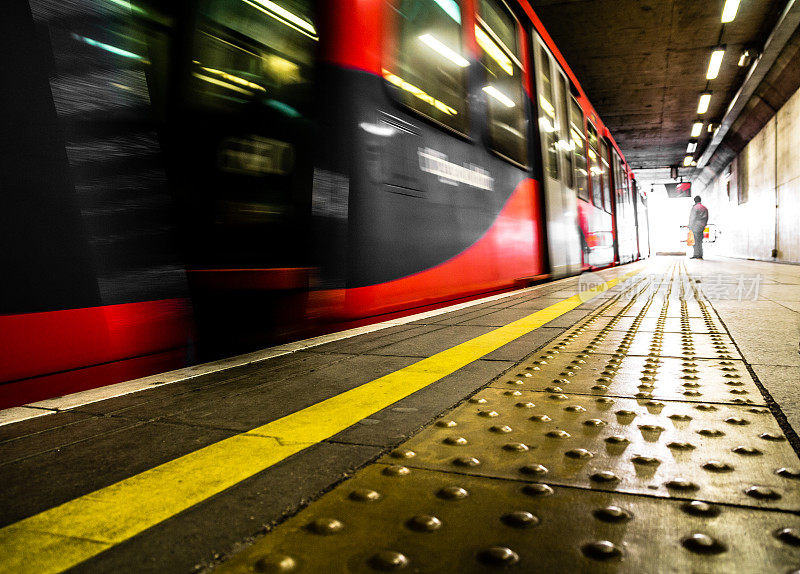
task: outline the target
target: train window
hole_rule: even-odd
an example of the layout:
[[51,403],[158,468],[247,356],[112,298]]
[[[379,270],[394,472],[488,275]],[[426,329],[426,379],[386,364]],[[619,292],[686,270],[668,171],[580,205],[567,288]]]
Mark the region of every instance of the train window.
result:
[[271,108],[290,117],[309,115],[313,99],[314,65],[318,43],[318,37],[313,16],[313,0],[278,0],[265,4],[219,0],[205,0],[199,4],[200,21],[195,33],[192,69],[196,102],[206,106],[226,107],[254,103]]
[[624,203],[625,195],[629,185],[629,180],[624,166],[620,159],[620,166],[621,178],[619,187],[619,191],[618,204]]
[[571,102],[570,126],[571,142],[570,146],[573,150],[575,174],[575,189],[578,196],[587,201],[589,201],[587,161],[586,152],[586,141],[584,133],[584,124],[585,122],[583,112],[577,100],[572,97]]
[[633,187],[630,181],[626,177],[625,185],[623,189],[623,204],[626,214],[629,214],[629,207],[632,203],[632,199]]
[[600,177],[599,156],[597,149],[597,133],[595,127],[588,121],[587,127],[589,147],[588,150],[588,163],[592,194],[592,201],[596,207],[602,207],[602,181]]
[[560,75],[562,79],[559,102],[559,117],[562,118],[560,138],[558,144],[563,153],[565,164],[565,182],[568,188],[575,189],[574,159],[573,154],[574,147],[571,136],[571,126],[568,117],[569,112],[568,101],[569,86],[565,76]]
[[616,190],[617,195],[616,202],[617,209],[619,209],[624,203],[627,187],[628,189],[628,177],[627,172],[624,165],[621,160],[617,158],[619,168],[620,177],[618,185],[616,186]]
[[475,27],[476,39],[482,50],[481,62],[485,70],[486,84],[483,88],[488,100],[489,124],[489,136],[492,148],[502,155],[522,165],[527,164],[527,124],[525,114],[522,65],[519,58],[518,24],[514,18],[501,3],[491,0],[481,0],[477,26]]
[[598,138],[596,129],[590,121],[588,124],[588,139],[590,147],[597,150],[598,146]]
[[395,0],[393,4],[396,24],[396,41],[383,74],[388,83],[395,87],[395,96],[406,106],[431,119],[464,135],[468,130],[467,105],[467,69],[470,63],[463,54],[461,9],[458,0]]
[[539,56],[540,81],[539,106],[540,111],[539,118],[539,128],[542,144],[546,152],[545,172],[551,179],[559,179],[559,156],[556,144],[556,133],[558,126],[556,118],[556,110],[554,105],[553,86],[551,79],[552,75],[549,56],[544,46],[540,45],[538,50]]
[[478,17],[479,21],[495,40],[503,46],[507,52],[512,53],[516,59],[520,57],[520,45],[518,38],[515,18],[510,13],[501,0],[480,0],[480,5]]
[[606,211],[611,211],[611,196],[610,167],[608,157],[609,149],[607,145],[604,141],[600,141],[600,148],[601,162],[600,160],[601,177],[603,181],[603,206]]

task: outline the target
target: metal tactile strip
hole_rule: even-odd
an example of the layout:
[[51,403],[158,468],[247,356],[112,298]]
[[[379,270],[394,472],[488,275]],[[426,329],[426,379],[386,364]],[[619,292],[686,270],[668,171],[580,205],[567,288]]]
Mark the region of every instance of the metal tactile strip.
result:
[[412,469],[404,466],[372,465],[331,492],[221,567],[226,572],[406,572],[495,572],[506,567],[525,572],[783,572],[800,564],[800,518],[794,515],[693,502],[668,501],[639,496],[555,487]]
[[800,565],[800,518],[779,509],[800,510],[798,461],[763,402],[733,347],[693,285],[672,281],[631,298],[619,297],[584,320],[541,353],[454,410],[376,464],[366,468],[222,568],[238,572],[367,572],[400,570],[422,572],[486,572],[513,565],[522,570],[625,572],[660,571],[786,571]]
[[[687,306],[685,313],[687,318],[704,318],[703,309],[697,301],[691,301]],[[664,297],[657,297],[652,307],[643,314],[645,318],[659,317],[661,307],[660,302],[661,299],[667,299]],[[616,314],[623,310],[624,299],[619,302],[604,309],[602,314],[607,315]],[[666,318],[679,318],[684,316],[681,309],[678,305],[671,305],[666,315]],[[641,305],[637,304],[629,309],[622,312],[621,316],[636,316],[641,310]]]
[[[697,334],[724,333],[723,329],[715,319],[711,319],[710,325],[702,317],[667,317],[664,323],[663,332],[670,333],[682,332],[686,328],[690,333]],[[627,331],[631,328],[636,316],[625,315],[620,317],[618,321],[611,327],[611,331]],[[641,332],[652,332],[658,329],[658,317],[647,317],[642,320],[638,330]],[[587,330],[597,331],[602,329],[607,326],[608,321],[602,321],[602,319],[611,319],[612,316],[600,315],[600,321],[586,326]]]
[[564,339],[564,346],[560,349],[566,352],[611,352],[624,341],[629,341],[628,355],[657,356],[715,358],[724,359],[728,358],[742,359],[728,335],[666,333],[662,335],[643,332],[628,336],[627,332],[615,331],[608,332],[598,331],[584,331],[569,339]]
[[703,402],[727,402],[735,404],[766,405],[764,400],[741,361],[697,359],[657,358],[637,356],[565,353],[555,353],[551,351],[522,364],[508,376],[493,382],[492,386],[505,389],[514,388],[538,391],[564,392],[602,396],[624,396],[647,399],[676,400]]
[[698,498],[710,501],[795,510],[800,510],[800,470],[777,471],[785,467],[796,467],[799,461],[768,410],[762,407],[584,396],[491,388],[484,390],[406,443],[404,447],[417,453],[407,464],[415,467],[513,479],[541,480],[557,484],[679,498]]

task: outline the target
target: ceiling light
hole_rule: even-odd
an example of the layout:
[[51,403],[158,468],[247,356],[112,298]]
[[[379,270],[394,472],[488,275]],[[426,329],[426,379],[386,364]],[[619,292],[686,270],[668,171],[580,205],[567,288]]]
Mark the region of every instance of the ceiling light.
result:
[[695,152],[697,148],[697,142],[690,142],[688,145],[687,150],[686,150],[688,154],[691,154]]
[[692,127],[691,136],[691,137],[695,138],[699,137],[702,131],[703,127],[703,123],[701,122],[695,122]]
[[725,49],[721,47],[714,50],[711,56],[707,73],[707,79],[712,80],[717,78],[722,61],[725,51]]
[[430,34],[424,34],[418,38],[424,43],[442,56],[461,67],[465,67],[469,66],[469,61],[445,45],[433,36]]
[[693,157],[690,155],[685,157],[683,162],[683,166],[687,167],[690,166],[693,160]]
[[727,23],[731,22],[735,19],[738,9],[740,1],[738,0],[726,0],[723,10],[721,20],[722,23]]
[[707,92],[701,95],[698,106],[697,113],[702,114],[706,113],[708,110],[711,98],[711,93]]
[[715,124],[711,123],[709,123],[707,130],[710,134],[715,128]]

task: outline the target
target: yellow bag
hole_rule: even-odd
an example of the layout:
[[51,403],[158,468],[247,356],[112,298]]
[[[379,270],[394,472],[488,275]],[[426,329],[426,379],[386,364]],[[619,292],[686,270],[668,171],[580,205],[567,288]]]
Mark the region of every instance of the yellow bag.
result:
[[690,229],[688,232],[687,239],[687,246],[694,246],[695,242],[693,233]]

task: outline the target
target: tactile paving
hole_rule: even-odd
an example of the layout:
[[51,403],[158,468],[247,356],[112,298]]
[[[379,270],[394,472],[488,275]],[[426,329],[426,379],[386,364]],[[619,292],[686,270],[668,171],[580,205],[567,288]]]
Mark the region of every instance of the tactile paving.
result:
[[705,299],[677,265],[658,283],[638,282],[632,292],[618,295],[548,345],[422,430],[419,434],[359,473],[227,564],[222,570],[238,572],[490,572],[508,568],[524,571],[585,572],[790,572],[800,565],[800,465],[732,342]]
[[[724,333],[725,331],[715,318],[707,322],[704,318],[696,317],[667,317],[663,325],[663,331],[669,333],[675,333],[687,330],[691,333],[703,334],[718,333]],[[630,315],[624,315],[608,328],[613,331],[628,331],[637,317]],[[641,332],[652,332],[658,329],[659,317],[644,317],[637,329]],[[586,330],[597,331],[605,328],[614,315],[598,315],[598,320],[586,325]]]
[[[627,354],[647,356],[692,357],[726,359],[724,358],[742,359],[731,339],[727,335],[666,333],[660,334],[638,332],[629,336],[627,332],[617,331],[605,332],[584,331],[571,338],[565,338],[560,350],[567,352],[611,352],[624,342],[628,343]],[[597,350],[603,345],[604,351]]]
[[[705,308],[696,301],[687,302],[683,310],[679,304],[670,304],[665,316],[667,318],[679,318],[684,316],[691,318],[703,318]],[[625,309],[625,296],[621,300],[604,309],[603,314],[608,315],[613,315],[621,312],[621,316],[635,316],[641,311],[644,305],[639,301],[634,305],[629,308]],[[669,297],[659,297],[654,297],[655,305],[645,311],[643,315],[646,318],[655,317],[659,316],[663,301],[670,301]],[[678,303],[677,299],[670,302]]]
[[694,501],[667,501],[644,497],[483,478],[413,469],[403,466],[373,465],[343,484],[220,568],[225,572],[372,573],[385,571],[477,573],[502,571],[537,572],[783,572],[800,564],[800,517],[784,513],[758,511]]
[[746,370],[742,361],[697,359],[657,358],[638,356],[626,356],[620,353],[609,355],[581,353],[559,353],[547,352],[521,364],[506,376],[492,383],[494,387],[608,396],[621,396],[702,402],[729,402],[735,404],[766,405],[765,401]]
[[[679,498],[694,497],[706,500],[800,511],[800,471],[796,470],[797,458],[767,408],[730,405],[599,397],[494,389],[482,391],[404,445],[416,455],[405,464],[415,467],[514,479],[525,477],[557,484]],[[793,469],[779,474],[785,466]]]

